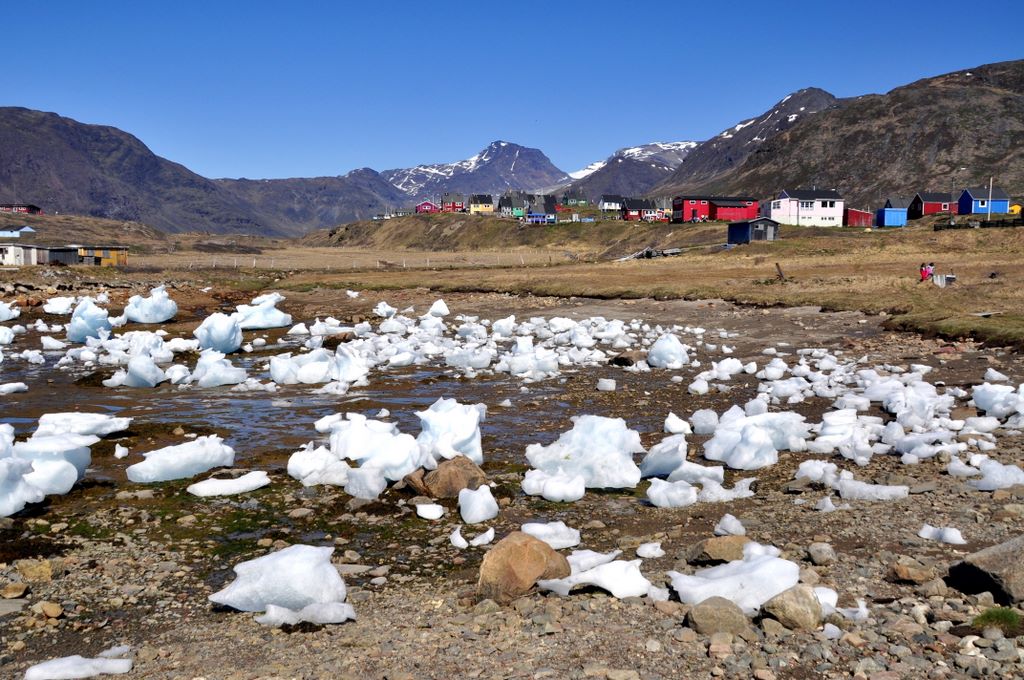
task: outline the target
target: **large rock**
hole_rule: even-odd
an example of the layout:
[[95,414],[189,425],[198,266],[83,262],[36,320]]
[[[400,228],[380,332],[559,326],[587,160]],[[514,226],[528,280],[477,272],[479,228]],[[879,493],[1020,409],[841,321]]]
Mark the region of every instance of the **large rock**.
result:
[[822,608],[812,588],[807,585],[799,584],[784,591],[766,602],[763,606],[763,611],[791,630],[815,630],[818,626],[822,616]]
[[997,602],[1004,604],[1024,602],[1024,534],[1013,539],[971,554],[950,568],[947,581],[951,586],[963,592],[973,594],[987,591],[992,593]]
[[743,559],[743,547],[751,540],[745,536],[729,535],[705,539],[691,546],[685,553],[685,558],[688,563],[706,565],[734,561]]
[[425,473],[423,469],[418,469],[406,477],[405,481],[419,493],[434,498],[456,498],[462,489],[477,489],[481,485],[487,482],[487,477],[483,470],[467,457],[459,455],[449,460],[442,461],[435,470]]
[[488,598],[502,604],[507,604],[529,591],[538,580],[563,578],[570,575],[571,569],[565,557],[555,551],[546,543],[528,534],[518,531],[510,533],[485,554],[480,569],[477,592],[481,598]]
[[892,581],[900,583],[905,583],[922,584],[932,580],[936,577],[936,573],[934,569],[923,564],[914,558],[907,556],[901,556],[891,565],[889,576]]
[[704,600],[689,610],[686,618],[688,625],[699,633],[707,635],[724,632],[742,636],[747,635],[750,628],[749,620],[740,608],[731,601],[722,597],[715,596]]

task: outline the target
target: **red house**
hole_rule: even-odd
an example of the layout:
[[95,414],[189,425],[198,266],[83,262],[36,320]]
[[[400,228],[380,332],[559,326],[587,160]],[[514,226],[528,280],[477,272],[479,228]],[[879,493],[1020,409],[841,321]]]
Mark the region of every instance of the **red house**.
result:
[[438,213],[442,211],[438,205],[430,201],[423,201],[415,206],[415,213]]
[[947,213],[958,214],[958,203],[953,199],[951,194],[943,192],[919,192],[913,198],[908,208],[907,219],[918,219],[926,215],[940,213]]
[[465,201],[465,197],[460,194],[450,194],[446,193],[442,196],[441,207],[441,211],[446,213],[465,212],[467,207]]
[[31,204],[0,204],[0,212],[27,214],[44,214],[43,210],[39,207]]
[[871,227],[873,224],[873,214],[869,211],[860,210],[851,208],[844,208],[843,215],[843,225],[853,227]]
[[656,212],[656,208],[651,201],[644,199],[624,198],[622,206],[622,219],[628,221],[642,221],[652,214]]
[[741,221],[756,218],[758,214],[759,204],[756,199],[749,197],[680,196],[673,198],[672,222],[678,223],[708,221]]

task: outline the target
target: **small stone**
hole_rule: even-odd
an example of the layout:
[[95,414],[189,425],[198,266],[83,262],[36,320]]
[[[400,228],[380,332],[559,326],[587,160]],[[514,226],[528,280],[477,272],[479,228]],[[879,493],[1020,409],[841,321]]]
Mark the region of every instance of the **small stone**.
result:
[[729,600],[716,596],[704,600],[689,610],[686,618],[688,625],[699,633],[709,635],[720,632],[725,632],[737,635],[748,634],[750,625],[746,616],[738,606]]
[[28,592],[28,584],[22,582],[8,583],[0,593],[0,595],[5,599],[14,599],[23,597]]
[[760,668],[753,671],[753,676],[755,680],[776,680],[776,674],[769,669],[764,668]]
[[314,511],[310,508],[297,508],[288,512],[288,517],[294,519],[300,519],[308,517],[312,515]]
[[640,680],[640,676],[637,671],[628,669],[609,669],[606,674],[607,680]]
[[668,600],[664,601],[655,601],[653,606],[658,611],[666,616],[675,617],[679,616],[685,613],[685,604],[673,601]]
[[739,560],[743,560],[743,548],[750,541],[749,537],[730,535],[705,539],[695,544],[685,551],[685,560],[692,564],[714,564]]
[[645,644],[645,648],[647,652],[652,653],[657,653],[662,651],[662,646],[661,642],[655,639],[648,639]]
[[890,579],[896,582],[900,582],[918,584],[923,584],[936,578],[936,574],[933,568],[927,567],[917,560],[908,556],[901,556],[890,566]]
[[764,611],[788,628],[794,630],[812,630],[816,629],[821,619],[822,611],[820,603],[811,587],[803,584],[798,584],[777,595],[766,602],[763,607]]
[[178,525],[185,526],[190,526],[194,525],[197,521],[197,517],[192,514],[188,514],[177,519],[176,522]]
[[685,643],[692,643],[697,641],[697,634],[692,628],[678,628],[673,633],[673,638],[677,641]]
[[53,566],[50,560],[46,559],[23,559],[15,562],[15,567],[23,579],[30,582],[51,582],[53,575]]
[[63,609],[59,604],[48,601],[43,601],[37,604],[41,612],[48,618],[59,618],[64,614]]

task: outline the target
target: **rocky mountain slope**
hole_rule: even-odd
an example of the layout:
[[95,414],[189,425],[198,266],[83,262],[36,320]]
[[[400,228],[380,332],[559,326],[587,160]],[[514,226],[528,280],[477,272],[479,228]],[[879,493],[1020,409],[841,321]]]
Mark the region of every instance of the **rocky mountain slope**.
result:
[[436,198],[445,192],[470,193],[500,193],[510,189],[533,191],[568,182],[570,177],[553,165],[546,155],[540,150],[498,140],[470,158],[452,163],[415,166],[414,168],[387,170],[380,175],[411,199]]
[[869,95],[843,100],[780,131],[758,144],[758,148],[726,172],[689,174],[688,165],[698,157],[699,147],[662,188],[690,191],[736,193],[767,197],[786,187],[811,186],[839,188],[853,207],[877,208],[889,196],[925,190],[949,191],[951,187],[986,184],[989,177],[1016,199],[1024,193],[1024,59],[982,66],[924,79],[880,95]]
[[699,147],[697,142],[684,141],[680,142],[658,142],[621,149],[605,160],[594,163],[582,170],[570,174],[575,180],[569,188],[597,201],[602,194],[615,194],[629,196],[637,196],[645,194],[673,173],[695,147]]
[[669,176],[665,177],[653,187],[650,193],[660,195],[690,190],[694,187],[705,185],[727,174],[742,163],[775,136],[801,122],[813,118],[816,113],[836,105],[838,100],[828,92],[817,88],[807,88],[788,95],[770,109],[759,116],[741,121],[692,149]]

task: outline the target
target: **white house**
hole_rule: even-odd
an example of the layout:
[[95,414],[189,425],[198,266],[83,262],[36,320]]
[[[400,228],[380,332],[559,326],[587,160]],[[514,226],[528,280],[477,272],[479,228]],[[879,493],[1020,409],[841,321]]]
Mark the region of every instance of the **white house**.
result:
[[602,195],[601,199],[598,205],[598,208],[603,211],[613,211],[617,212],[622,210],[624,200],[622,196],[616,195]]
[[48,254],[47,249],[34,245],[6,243],[0,244],[0,265],[7,266],[18,266],[44,264],[48,261]]
[[766,216],[782,224],[805,226],[830,226],[839,227],[843,226],[844,198],[835,190],[814,190],[783,190],[778,198],[766,203]]
[[28,226],[24,226],[17,229],[11,230],[0,230],[0,239],[20,238],[22,234],[28,234],[35,233],[36,230]]

